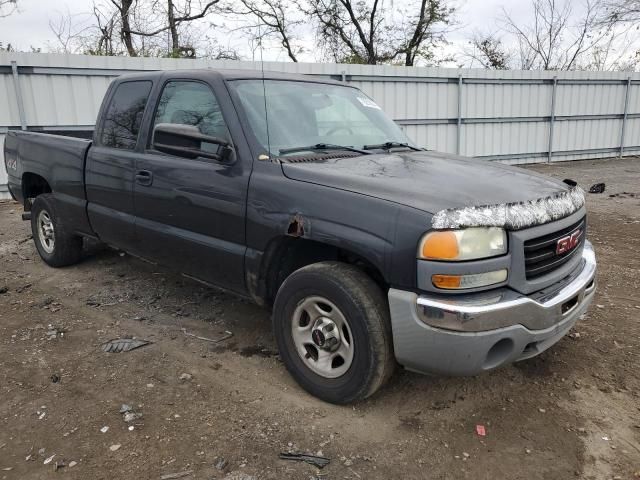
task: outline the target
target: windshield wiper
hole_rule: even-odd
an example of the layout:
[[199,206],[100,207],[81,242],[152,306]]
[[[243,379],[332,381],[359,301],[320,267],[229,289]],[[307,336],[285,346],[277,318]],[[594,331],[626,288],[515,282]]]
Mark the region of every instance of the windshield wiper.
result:
[[334,151],[341,150],[360,153],[363,154],[369,154],[371,153],[364,150],[358,149],[352,147],[339,145],[322,143],[317,144],[308,146],[296,147],[282,149],[278,150],[280,155],[285,154],[301,152],[306,151],[315,151],[330,150]]
[[389,141],[381,144],[366,145],[362,148],[365,150],[374,150],[376,149],[389,150],[393,148],[408,148],[415,151],[420,151],[423,149],[416,147],[412,146],[407,143],[393,141]]

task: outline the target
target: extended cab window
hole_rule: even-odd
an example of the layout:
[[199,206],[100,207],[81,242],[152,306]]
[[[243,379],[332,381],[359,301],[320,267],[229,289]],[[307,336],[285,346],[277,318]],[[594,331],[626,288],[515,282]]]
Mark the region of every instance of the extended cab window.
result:
[[100,138],[100,143],[104,146],[115,148],[132,150],[135,148],[143,115],[152,85],[151,81],[134,81],[121,83],[115,91],[107,108]]
[[165,123],[189,125],[197,127],[201,133],[228,140],[229,135],[217,100],[210,88],[202,83],[190,81],[171,81],[165,86],[159,101],[153,125]]

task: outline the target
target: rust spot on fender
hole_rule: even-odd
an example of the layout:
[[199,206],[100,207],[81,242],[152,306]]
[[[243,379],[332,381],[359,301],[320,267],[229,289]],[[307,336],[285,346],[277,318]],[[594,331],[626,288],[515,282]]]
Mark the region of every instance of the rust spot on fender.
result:
[[292,217],[289,223],[287,230],[287,235],[294,237],[305,237],[305,220],[303,216],[298,213]]

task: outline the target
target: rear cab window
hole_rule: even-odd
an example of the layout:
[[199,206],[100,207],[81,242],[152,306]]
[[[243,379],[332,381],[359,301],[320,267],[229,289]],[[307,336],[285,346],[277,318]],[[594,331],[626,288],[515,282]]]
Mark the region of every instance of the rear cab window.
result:
[[135,150],[144,113],[152,86],[152,81],[128,81],[118,85],[107,106],[100,134],[98,138],[99,144],[106,147],[129,150]]

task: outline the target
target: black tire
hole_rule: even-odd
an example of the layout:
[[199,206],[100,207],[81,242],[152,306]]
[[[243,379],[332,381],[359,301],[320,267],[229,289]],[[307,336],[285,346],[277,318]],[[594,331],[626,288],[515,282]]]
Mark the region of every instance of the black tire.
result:
[[[276,296],[273,313],[274,332],[282,360],[289,372],[302,387],[314,396],[333,404],[346,404],[367,398],[377,391],[391,376],[395,367],[388,303],[382,290],[370,277],[354,266],[338,262],[320,262],[302,268],[294,272],[284,281]],[[296,309],[303,301],[314,296],[324,297],[337,306],[347,320],[353,337],[353,359],[347,371],[337,378],[327,378],[315,372],[303,361],[294,344],[292,326]]]
[[[57,214],[55,207],[55,203],[52,194],[42,194],[37,197],[33,203],[31,211],[31,224],[33,240],[40,256],[47,264],[53,267],[62,267],[78,263],[81,259],[83,242],[82,237],[75,235],[67,230],[63,222]],[[41,214],[47,215],[53,226],[53,240],[52,247],[46,244],[39,232],[39,222],[41,218]]]

